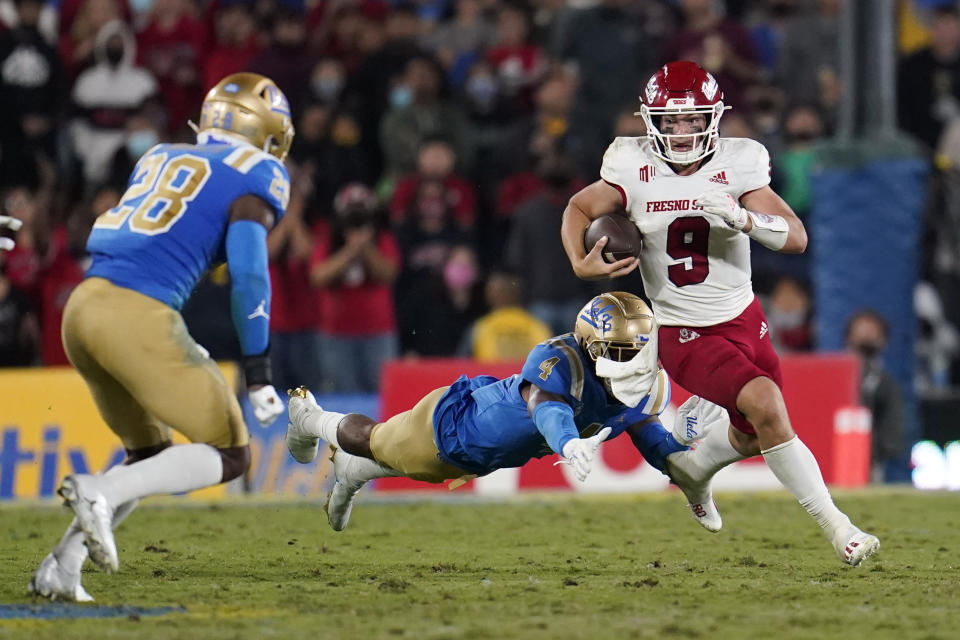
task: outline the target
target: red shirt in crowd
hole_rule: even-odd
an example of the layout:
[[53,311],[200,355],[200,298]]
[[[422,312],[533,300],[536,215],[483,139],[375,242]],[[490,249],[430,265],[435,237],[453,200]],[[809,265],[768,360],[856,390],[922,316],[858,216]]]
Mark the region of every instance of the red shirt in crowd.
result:
[[151,21],[137,36],[138,56],[141,65],[154,74],[167,108],[169,130],[175,131],[183,127],[194,114],[203,96],[203,79],[200,61],[200,53],[205,34],[202,22],[189,15],[182,15],[170,29],[161,28],[156,21]]
[[485,58],[493,65],[501,79],[512,89],[519,89],[527,87],[536,81],[543,70],[543,57],[538,47],[531,44],[522,44],[518,45],[499,45],[489,49]]
[[[453,212],[455,220],[463,226],[468,227],[473,225],[476,217],[476,197],[472,184],[456,175],[450,175],[443,179],[443,183],[446,188],[446,195],[447,203]],[[395,224],[402,221],[407,211],[414,203],[422,177],[415,174],[398,181],[389,205],[390,221]]]
[[320,330],[320,300],[319,291],[310,285],[309,278],[310,263],[306,260],[291,259],[272,262],[269,264],[272,290],[270,322],[270,328],[272,332],[286,333],[316,331]]
[[[355,337],[360,337],[396,331],[392,285],[373,281],[365,273],[351,274],[347,272],[338,282],[320,289],[321,326],[325,333]],[[314,228],[314,250],[310,263],[312,267],[323,262],[331,253],[331,237],[329,223],[319,222]],[[400,251],[392,234],[387,231],[380,231],[377,238],[378,249],[386,257],[397,264],[401,261]]]
[[61,330],[63,311],[69,297],[73,290],[84,279],[85,267],[84,262],[71,255],[67,245],[65,228],[59,227],[53,230],[51,241],[53,248],[53,258],[44,270],[40,283],[40,321],[41,327],[42,361],[46,366],[59,365],[69,365],[62,343]]

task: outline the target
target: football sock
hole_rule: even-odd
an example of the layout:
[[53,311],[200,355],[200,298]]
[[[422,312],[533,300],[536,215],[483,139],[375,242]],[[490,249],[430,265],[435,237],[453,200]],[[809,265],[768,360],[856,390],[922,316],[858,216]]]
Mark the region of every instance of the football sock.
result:
[[340,449],[337,435],[338,427],[340,422],[346,414],[330,411],[312,411],[306,419],[304,426],[312,432],[318,434],[320,438],[332,446]]
[[696,481],[702,481],[711,477],[721,469],[733,463],[747,458],[735,449],[731,443],[728,432],[729,427],[722,429],[711,429],[691,453],[685,455],[685,471]]
[[[350,470],[350,480],[367,482],[375,479],[387,477],[397,477],[403,474],[374,460],[360,456],[353,456],[355,460]],[[337,455],[345,453],[341,451]]]
[[93,476],[91,486],[100,491],[111,505],[119,505],[134,499],[156,494],[168,494],[192,491],[221,483],[222,474],[222,462],[220,454],[215,447],[205,444],[194,443],[172,446],[149,458],[121,467],[109,474],[101,477]]
[[777,478],[798,500],[823,529],[828,538],[833,540],[834,535],[841,527],[850,527],[850,519],[836,507],[822,478],[821,472],[815,457],[798,437],[794,435],[792,439],[761,452],[768,466]]

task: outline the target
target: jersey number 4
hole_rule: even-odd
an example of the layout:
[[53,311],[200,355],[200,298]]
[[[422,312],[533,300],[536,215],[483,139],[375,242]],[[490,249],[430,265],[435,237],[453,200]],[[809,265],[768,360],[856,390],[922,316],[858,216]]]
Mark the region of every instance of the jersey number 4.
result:
[[710,225],[704,217],[680,217],[668,225],[666,251],[671,258],[683,262],[668,266],[668,277],[673,284],[680,287],[701,283],[705,281],[709,272],[708,254]]
[[[99,216],[94,224],[94,228],[109,229],[120,229],[129,218],[130,231],[146,235],[155,235],[167,232],[184,214],[188,203],[197,196],[211,174],[211,168],[207,159],[187,154],[168,158],[166,152],[145,157],[136,169],[133,180],[118,205]],[[131,204],[140,199],[139,204]]]

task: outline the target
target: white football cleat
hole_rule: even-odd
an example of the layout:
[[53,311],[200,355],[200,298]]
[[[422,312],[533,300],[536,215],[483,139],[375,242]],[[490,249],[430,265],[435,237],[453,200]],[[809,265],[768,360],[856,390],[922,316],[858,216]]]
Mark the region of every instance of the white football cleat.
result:
[[333,453],[331,459],[335,476],[335,482],[326,502],[325,509],[328,515],[328,522],[335,531],[342,531],[348,524],[352,510],[354,499],[356,495],[369,478],[368,474],[363,473],[364,462],[378,464],[367,459],[349,454],[333,447]]
[[90,559],[105,572],[112,573],[118,569],[118,555],[112,531],[113,508],[102,494],[89,486],[94,477],[85,474],[76,474],[65,477],[57,493],[64,499],[64,504],[73,510],[80,528],[83,532]]
[[711,479],[704,481],[696,481],[684,469],[686,459],[693,453],[690,451],[683,451],[669,455],[666,459],[666,469],[671,481],[681,489],[688,501],[688,506],[694,519],[704,528],[712,532],[718,532],[722,527],[722,519],[713,499],[710,485]]
[[72,602],[92,602],[93,598],[85,590],[81,584],[79,574],[71,574],[64,570],[53,553],[49,553],[44,559],[30,581],[28,588],[31,594],[54,601],[58,600]]
[[880,549],[880,543],[877,537],[861,531],[858,527],[852,526],[835,535],[833,542],[836,553],[844,563],[851,566],[857,566],[864,560],[875,554]]
[[289,419],[285,438],[288,449],[293,457],[297,462],[306,464],[313,461],[318,454],[320,435],[315,426],[315,420],[310,419],[318,412],[322,412],[322,408],[318,405],[313,394],[304,387],[288,392],[288,413]]

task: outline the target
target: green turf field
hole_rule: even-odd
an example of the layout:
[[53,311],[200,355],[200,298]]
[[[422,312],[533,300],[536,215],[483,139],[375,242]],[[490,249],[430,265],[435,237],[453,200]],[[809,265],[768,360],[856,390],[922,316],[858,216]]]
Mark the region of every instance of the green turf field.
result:
[[[506,503],[469,502],[360,502],[347,531],[333,533],[317,505],[146,506],[139,509],[118,531],[121,571],[111,577],[88,568],[83,582],[100,605],[175,606],[184,610],[159,617],[137,616],[97,620],[0,620],[0,638],[347,638],[485,639],[490,638],[804,638],[943,638],[960,638],[960,495],[901,491],[838,493],[837,503],[882,541],[881,553],[855,569],[842,566],[813,522],[786,493],[718,496],[726,527],[720,534],[705,533],[689,517],[680,494],[579,498],[547,495]],[[68,515],[58,508],[0,507],[0,600],[4,605],[31,603],[25,588],[33,569],[59,537]]]

